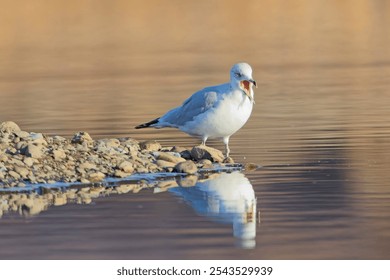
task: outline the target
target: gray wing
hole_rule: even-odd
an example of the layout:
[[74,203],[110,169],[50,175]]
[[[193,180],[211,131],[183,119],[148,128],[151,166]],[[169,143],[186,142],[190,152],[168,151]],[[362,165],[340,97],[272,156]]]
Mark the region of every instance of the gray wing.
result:
[[216,106],[219,101],[221,97],[219,93],[220,93],[221,89],[220,88],[220,87],[224,85],[219,86],[206,88],[193,94],[191,97],[184,101],[184,102],[181,106],[171,110],[164,115],[159,119],[159,124],[161,127],[166,126],[178,127],[192,120],[207,111]]

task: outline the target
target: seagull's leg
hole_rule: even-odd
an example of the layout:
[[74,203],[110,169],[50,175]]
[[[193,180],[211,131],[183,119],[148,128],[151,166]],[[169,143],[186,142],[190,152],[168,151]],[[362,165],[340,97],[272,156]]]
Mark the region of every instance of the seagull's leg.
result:
[[225,144],[225,148],[226,158],[228,158],[230,153],[229,142],[229,140],[230,136],[227,136],[223,138],[223,143]]
[[202,141],[201,145],[205,146],[206,144],[207,138],[209,137],[203,136],[202,139]]

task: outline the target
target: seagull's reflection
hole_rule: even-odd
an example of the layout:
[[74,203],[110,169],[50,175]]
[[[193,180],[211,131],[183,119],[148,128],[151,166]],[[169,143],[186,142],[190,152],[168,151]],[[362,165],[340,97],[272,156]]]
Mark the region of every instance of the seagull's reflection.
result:
[[249,180],[241,172],[227,173],[215,174],[206,180],[199,181],[192,187],[180,187],[170,188],[169,191],[180,197],[190,205],[191,205],[198,214],[209,217],[218,222],[228,223],[233,225],[233,234],[236,238],[240,247],[247,248],[254,248],[256,244],[255,240],[256,234],[256,199],[254,190]]

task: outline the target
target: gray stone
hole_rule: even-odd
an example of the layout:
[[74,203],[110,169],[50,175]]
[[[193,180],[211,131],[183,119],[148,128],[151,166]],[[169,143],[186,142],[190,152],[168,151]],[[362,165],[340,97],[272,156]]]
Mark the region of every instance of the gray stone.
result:
[[224,158],[223,154],[222,152],[218,150],[204,145],[199,145],[201,146],[195,146],[191,151],[191,155],[194,160],[198,161],[203,159],[207,159],[213,162],[223,162]]
[[194,162],[190,161],[186,161],[184,162],[179,163],[174,167],[174,171],[177,172],[182,173],[193,174],[197,173],[197,168]]
[[31,134],[25,131],[15,131],[14,134],[18,137],[22,139],[28,138],[30,135]]

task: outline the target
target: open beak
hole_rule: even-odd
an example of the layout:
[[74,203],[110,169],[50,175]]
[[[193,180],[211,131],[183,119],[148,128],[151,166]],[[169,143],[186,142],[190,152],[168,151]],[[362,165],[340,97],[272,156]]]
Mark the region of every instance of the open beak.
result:
[[241,88],[248,97],[250,100],[254,102],[253,98],[252,97],[250,91],[250,87],[252,83],[256,88],[257,86],[257,84],[255,80],[251,79],[249,80],[244,80],[240,81],[240,86]]

